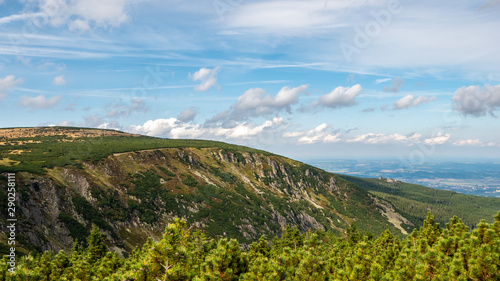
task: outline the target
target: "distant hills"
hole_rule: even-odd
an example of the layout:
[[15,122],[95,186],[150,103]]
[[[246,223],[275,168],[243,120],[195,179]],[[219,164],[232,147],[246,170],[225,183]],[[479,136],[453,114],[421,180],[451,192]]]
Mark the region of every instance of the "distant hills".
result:
[[[236,238],[242,243],[247,245],[263,235],[269,236],[280,235],[286,225],[295,225],[302,231],[319,229],[342,233],[352,224],[362,231],[369,231],[377,235],[388,229],[395,235],[402,236],[412,231],[415,225],[421,225],[428,211],[432,211],[437,222],[444,222],[455,214],[471,225],[483,218],[490,222],[500,208],[500,198],[485,198],[435,190],[421,186],[336,175],[284,157],[260,150],[213,141],[161,139],[109,130],[63,127],[0,129],[0,209],[6,209],[7,172],[15,172],[18,189],[16,200],[18,211],[20,252],[70,249],[75,240],[84,241],[94,224],[103,232],[111,249],[123,254],[143,244],[148,236],[159,240],[167,223],[178,217],[184,219],[192,230],[200,229],[212,237]],[[7,234],[0,233],[0,252],[6,253]]]

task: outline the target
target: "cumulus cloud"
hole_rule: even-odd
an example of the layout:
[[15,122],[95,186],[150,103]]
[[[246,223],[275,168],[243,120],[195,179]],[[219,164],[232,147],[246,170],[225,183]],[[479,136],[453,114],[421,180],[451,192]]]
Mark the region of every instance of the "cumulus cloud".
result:
[[452,98],[453,108],[464,116],[480,117],[489,114],[494,116],[494,112],[500,108],[500,85],[493,86],[487,85],[485,87],[475,86],[462,87],[456,90]]
[[246,123],[242,123],[232,128],[220,128],[212,129],[211,133],[217,136],[225,136],[226,138],[241,139],[247,139],[255,136],[262,133],[266,130],[270,128],[275,128],[280,127],[283,123],[283,118],[276,117],[271,120],[267,120],[261,125],[257,126]]
[[445,143],[449,141],[451,137],[451,134],[444,134],[441,132],[439,132],[435,137],[431,137],[424,140],[424,143],[428,145],[440,145]]
[[62,85],[66,84],[66,80],[65,80],[64,76],[58,76],[54,78],[53,83],[53,84],[58,85]]
[[207,120],[207,124],[223,122],[230,127],[234,125],[236,121],[246,120],[250,117],[264,116],[274,114],[283,111],[291,112],[291,106],[297,103],[299,95],[306,92],[308,85],[303,85],[293,88],[287,87],[283,87],[274,97],[270,95],[264,90],[260,88],[250,89],[238,98],[237,102],[227,110],[221,112],[212,118]]
[[24,95],[19,98],[19,102],[22,106],[30,108],[31,110],[42,109],[48,109],[53,108],[58,105],[59,102],[61,98],[61,96],[55,96],[51,98],[46,98],[45,95],[40,95],[36,97],[32,97],[26,96]]
[[399,92],[400,89],[404,84],[405,83],[403,79],[399,77],[395,77],[391,82],[392,83],[388,86],[384,87],[384,91],[387,92],[391,92],[395,93]]
[[397,133],[390,135],[383,134],[381,133],[377,134],[373,133],[366,133],[347,140],[347,142],[358,142],[368,144],[389,144],[400,143],[412,145],[413,144],[419,142],[422,136],[421,134],[416,133],[409,135],[402,135]]
[[324,143],[331,143],[340,141],[340,137],[341,133],[337,133],[333,134],[327,132],[328,124],[324,123],[311,130],[291,132],[287,132],[283,134],[284,137],[291,138],[298,138],[298,142],[303,144]]
[[197,124],[192,124],[180,121],[176,118],[170,118],[168,119],[162,119],[150,120],[141,125],[137,125],[131,126],[131,131],[135,133],[144,134],[152,136],[156,136],[167,137],[176,139],[181,138],[195,138],[203,135],[203,138],[208,139],[246,139],[253,138],[267,131],[279,128],[283,123],[283,119],[279,118],[275,118],[271,120],[266,121],[261,125],[250,124],[245,122],[238,124],[232,128],[212,127],[208,128]]
[[318,100],[314,101],[307,107],[302,109],[306,111],[315,108],[321,107],[336,108],[347,107],[352,106],[357,104],[356,97],[360,94],[363,89],[359,83],[351,87],[342,87],[340,86],[336,88],[329,93],[321,96]]
[[202,91],[202,92],[206,91],[215,86],[217,86],[217,75],[220,69],[219,67],[216,67],[212,69],[206,68],[202,68],[198,71],[193,74],[190,74],[191,79],[195,82],[199,81],[201,84],[196,86],[194,89],[196,91]]
[[197,114],[197,109],[194,107],[189,107],[181,112],[177,117],[178,120],[182,122],[188,122],[193,120]]
[[19,78],[17,80],[14,75],[9,75],[4,78],[0,78],[0,100],[4,99],[6,96],[6,92],[11,89],[15,87],[17,85],[23,83],[23,80]]
[[112,109],[107,112],[106,116],[109,117],[127,117],[134,113],[136,113],[140,112],[145,113],[149,111],[149,108],[148,108],[143,100],[139,98],[134,98],[136,99],[133,99],[130,105],[120,102],[114,102],[112,105]]
[[423,103],[425,103],[433,101],[437,98],[435,97],[426,97],[422,96],[415,98],[415,96],[411,94],[410,94],[394,102],[393,107],[394,111],[395,110],[403,109],[411,107],[416,107]]

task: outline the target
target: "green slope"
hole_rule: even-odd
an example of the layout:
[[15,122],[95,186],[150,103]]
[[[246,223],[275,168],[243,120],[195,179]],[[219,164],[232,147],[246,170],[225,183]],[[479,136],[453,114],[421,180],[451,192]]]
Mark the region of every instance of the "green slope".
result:
[[428,212],[432,212],[435,220],[443,226],[447,223],[449,218],[455,216],[462,218],[463,222],[470,227],[475,227],[475,224],[482,219],[492,222],[492,218],[500,209],[500,198],[484,197],[462,194],[452,191],[440,190],[418,185],[400,182],[389,182],[385,179],[365,178],[361,178],[344,175],[339,175],[340,177],[357,185],[377,196],[383,198],[388,201],[404,216],[416,225],[421,225]]
[[[214,141],[170,140],[127,134],[115,131],[90,129],[50,127],[46,128],[17,128],[0,130],[0,170],[16,172],[19,228],[24,235],[20,244],[25,246],[22,251],[45,249],[68,250],[76,239],[82,240],[95,223],[108,238],[109,245],[117,251],[129,251],[145,242],[146,237],[159,238],[166,224],[176,217],[181,217],[194,229],[200,229],[210,236],[236,238],[241,242],[248,243],[261,236],[279,235],[285,225],[295,225],[302,231],[321,229],[342,232],[353,223],[361,230],[379,234],[387,228],[399,236],[400,231],[382,214],[374,199],[363,189],[330,173],[290,159],[259,150]],[[0,188],[7,185],[5,173],[0,179]],[[6,242],[6,236],[0,233],[0,244]],[[3,187],[0,191],[0,198],[7,196]]]
[[[183,139],[166,139],[130,134],[112,130],[93,129],[69,127],[39,127],[35,128],[18,128],[0,129],[0,142],[5,144],[0,146],[0,172],[10,172],[25,171],[40,174],[45,174],[45,168],[62,167],[66,165],[76,165],[83,161],[97,161],[115,153],[119,153],[150,149],[187,147],[196,148],[218,148],[246,152],[256,152],[266,155],[270,155],[270,153],[242,146],[215,141]],[[16,130],[21,130],[18,137],[6,137],[7,131]],[[35,134],[31,137],[21,136],[24,134]],[[93,133],[82,133],[89,130]]]

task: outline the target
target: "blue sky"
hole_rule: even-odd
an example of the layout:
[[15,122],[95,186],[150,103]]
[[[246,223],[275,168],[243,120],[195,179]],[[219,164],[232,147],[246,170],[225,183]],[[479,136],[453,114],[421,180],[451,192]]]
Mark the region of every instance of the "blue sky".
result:
[[251,146],[299,159],[397,157],[409,162],[446,158],[500,158],[500,50],[500,1],[462,1],[358,0],[344,1],[322,0],[256,1],[234,0],[165,0],[26,0],[20,1],[0,0],[0,127],[63,125],[119,129],[123,131],[161,137],[211,139]]

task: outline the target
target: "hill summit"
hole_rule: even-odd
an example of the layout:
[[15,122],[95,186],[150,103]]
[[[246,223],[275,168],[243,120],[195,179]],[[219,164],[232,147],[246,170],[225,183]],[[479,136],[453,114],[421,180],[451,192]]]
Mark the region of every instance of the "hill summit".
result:
[[[203,230],[212,237],[229,236],[247,244],[263,235],[279,235],[286,225],[295,225],[302,231],[318,229],[341,232],[353,223],[360,229],[378,233],[387,228],[397,233],[404,233],[412,227],[412,223],[402,217],[386,202],[371,195],[359,187],[339,177],[308,165],[266,152],[245,147],[210,141],[160,139],[107,130],[57,127],[0,129],[0,168],[2,172],[1,184],[6,185],[6,172],[16,172],[18,213],[20,240],[25,250],[57,250],[71,248],[75,240],[84,241],[94,223],[105,234],[110,246],[118,252],[128,251],[145,242],[146,237],[159,238],[167,223],[178,217],[186,221],[190,228]],[[2,234],[1,240],[6,242],[6,235]]]

